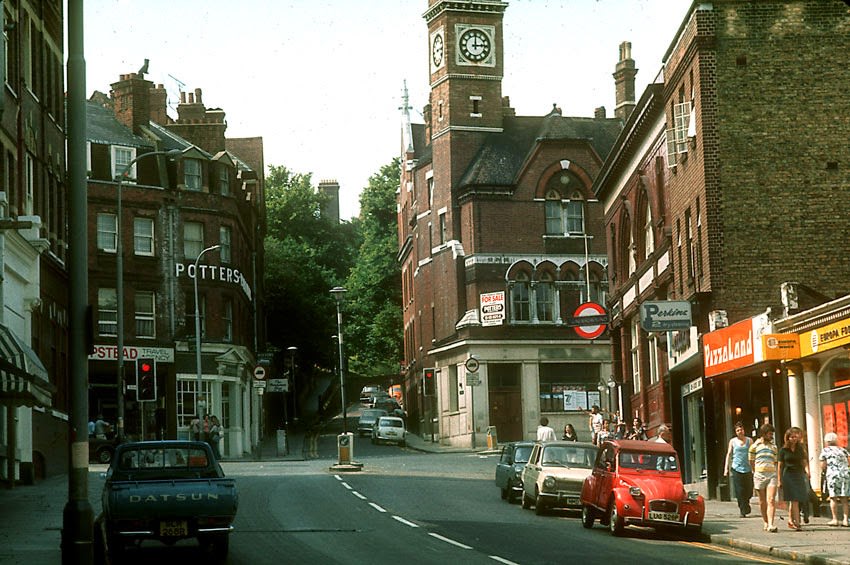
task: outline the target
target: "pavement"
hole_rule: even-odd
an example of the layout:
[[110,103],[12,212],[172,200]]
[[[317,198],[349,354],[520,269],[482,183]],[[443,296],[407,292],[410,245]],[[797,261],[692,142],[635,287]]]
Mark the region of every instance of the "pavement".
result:
[[[764,533],[761,517],[754,513],[746,518],[740,518],[736,502],[706,500],[706,516],[703,527],[706,541],[744,551],[802,563],[827,565],[850,564],[850,528],[828,527],[829,509],[824,506],[820,517],[814,517],[799,532],[788,529],[786,510],[777,510],[778,533]],[[42,480],[31,486],[17,486],[12,489],[0,487],[0,564],[53,565],[61,563],[62,555],[60,548],[63,510],[68,498],[68,475],[59,475]],[[334,434],[337,430],[333,422],[323,425],[316,423],[287,433],[289,451],[278,452],[276,434],[272,434],[257,449],[254,460],[303,460],[311,458],[318,434]],[[406,448],[428,453],[476,453],[480,455],[494,455],[499,452],[499,446],[474,449],[446,446],[414,434],[409,434]],[[99,511],[100,481],[97,471],[106,467],[91,465],[88,495],[95,513]],[[752,505],[757,512],[757,500],[753,498]],[[250,458],[231,461],[250,462]]]

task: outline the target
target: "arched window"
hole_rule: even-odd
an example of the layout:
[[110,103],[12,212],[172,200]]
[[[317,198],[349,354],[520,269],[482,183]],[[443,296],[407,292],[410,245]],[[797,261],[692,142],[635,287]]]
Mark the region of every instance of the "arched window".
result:
[[553,276],[549,273],[544,271],[540,276],[538,281],[535,286],[537,320],[545,322],[550,322],[554,321],[555,297]]
[[[585,234],[585,201],[581,191],[582,181],[568,170],[562,170],[549,179],[546,186],[545,216],[546,230],[547,235]],[[569,194],[568,199],[564,200],[562,194]]]
[[529,276],[524,272],[519,272],[510,287],[511,313],[511,319],[515,322],[526,322],[530,321],[530,306],[529,299],[530,295],[529,288]]

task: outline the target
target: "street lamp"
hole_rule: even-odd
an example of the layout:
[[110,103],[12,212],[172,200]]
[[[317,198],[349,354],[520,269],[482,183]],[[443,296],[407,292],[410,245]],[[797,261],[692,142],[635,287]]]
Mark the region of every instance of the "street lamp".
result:
[[199,302],[198,291],[198,268],[201,257],[206,253],[221,248],[219,244],[203,249],[194,261],[194,273],[193,277],[194,283],[195,323],[196,355],[196,407],[199,420],[203,422],[205,402],[202,398],[202,377],[201,354],[201,332]]
[[338,286],[330,290],[330,292],[336,301],[337,317],[337,323],[338,329],[337,336],[339,360],[339,373],[343,419],[343,433],[347,435],[347,414],[345,390],[345,384],[343,362],[343,342],[342,323],[341,304],[347,291],[345,288]]
[[124,427],[125,406],[124,391],[124,300],[123,267],[122,218],[122,194],[123,182],[134,165],[143,158],[154,156],[166,156],[173,159],[179,156],[182,152],[176,149],[166,151],[154,151],[141,154],[129,161],[118,176],[117,181],[116,247],[116,265],[117,333],[117,407],[118,411],[117,418],[117,433],[119,441],[123,442],[125,438]]
[[296,426],[298,422],[297,409],[297,391],[295,369],[295,357],[298,348],[295,346],[291,346],[287,348],[290,356],[290,374],[292,381],[293,407],[293,421]]

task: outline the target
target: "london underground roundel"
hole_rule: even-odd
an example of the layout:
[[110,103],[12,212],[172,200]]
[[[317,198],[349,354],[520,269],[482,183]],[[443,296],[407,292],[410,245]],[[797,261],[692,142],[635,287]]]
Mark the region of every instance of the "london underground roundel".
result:
[[[576,326],[574,329],[579,336],[588,339],[594,339],[603,334],[607,326],[606,323],[595,323],[591,321],[586,325]],[[580,305],[576,310],[574,314],[574,318],[590,317],[597,318],[601,316],[606,316],[606,311],[602,306],[593,302],[587,302]]]

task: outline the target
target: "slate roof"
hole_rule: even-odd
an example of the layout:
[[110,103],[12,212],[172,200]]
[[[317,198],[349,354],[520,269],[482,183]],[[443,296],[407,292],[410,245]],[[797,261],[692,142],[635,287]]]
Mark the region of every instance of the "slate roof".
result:
[[144,138],[136,135],[128,128],[117,120],[112,110],[104,107],[97,102],[86,101],[86,133],[87,141],[107,145],[118,145],[130,147],[137,147],[152,148],[152,143]]
[[460,183],[460,187],[479,185],[494,186],[513,186],[525,161],[537,145],[549,141],[587,141],[603,161],[611,150],[622,127],[622,122],[615,118],[563,117],[555,111],[542,117],[505,116],[503,123],[503,132],[490,134],[462,177]]

